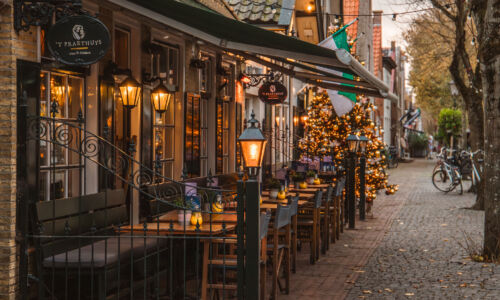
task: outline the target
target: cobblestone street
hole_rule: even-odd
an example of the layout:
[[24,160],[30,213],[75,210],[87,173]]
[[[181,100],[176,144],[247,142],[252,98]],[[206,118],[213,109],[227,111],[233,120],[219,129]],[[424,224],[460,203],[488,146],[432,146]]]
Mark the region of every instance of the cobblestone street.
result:
[[[468,259],[466,252],[460,244],[465,245],[468,237],[472,238],[473,243],[480,244],[482,239],[483,213],[466,209],[474,203],[474,195],[466,193],[462,196],[456,193],[444,194],[435,189],[431,181],[431,173],[435,162],[424,160],[418,160],[409,164],[401,164],[397,169],[391,170],[390,181],[400,185],[400,191],[393,197],[402,202],[402,207],[391,221],[386,235],[370,257],[366,265],[357,270],[360,274],[345,299],[496,299],[500,299],[500,265],[477,263]],[[376,202],[374,210],[375,218],[379,212]]]

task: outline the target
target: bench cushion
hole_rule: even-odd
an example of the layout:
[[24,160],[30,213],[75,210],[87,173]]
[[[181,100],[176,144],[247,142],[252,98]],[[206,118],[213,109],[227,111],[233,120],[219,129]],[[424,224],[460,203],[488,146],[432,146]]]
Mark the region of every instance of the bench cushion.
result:
[[105,240],[101,240],[85,246],[52,256],[45,258],[43,262],[44,266],[48,268],[92,268],[101,268],[105,266],[110,266],[116,263],[120,260],[130,259],[132,252],[138,260],[144,255],[154,251],[158,248],[161,249],[165,247],[166,243],[166,239],[149,237],[145,239],[141,237],[134,237],[132,242],[130,237],[120,236],[112,237]]

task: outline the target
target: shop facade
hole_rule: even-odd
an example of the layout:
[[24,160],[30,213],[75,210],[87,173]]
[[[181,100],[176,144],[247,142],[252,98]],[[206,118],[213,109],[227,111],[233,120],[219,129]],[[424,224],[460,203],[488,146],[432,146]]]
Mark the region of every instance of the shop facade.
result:
[[[335,54],[314,48],[311,55],[308,46],[290,38],[273,53],[273,41],[262,44],[258,38],[273,38],[274,33],[259,32],[248,38],[248,52],[241,38],[219,30],[216,23],[206,32],[194,21],[184,23],[164,12],[151,10],[155,3],[143,4],[138,1],[83,1],[83,9],[99,18],[109,31],[112,46],[98,62],[87,66],[70,67],[57,61],[45,46],[50,25],[32,26],[24,30],[16,30],[13,10],[16,4],[12,1],[0,5],[2,35],[4,42],[0,46],[3,52],[2,101],[0,116],[2,134],[6,138],[1,142],[2,176],[2,263],[5,267],[0,295],[4,299],[14,299],[20,283],[27,284],[21,270],[29,270],[19,255],[28,249],[19,242],[20,232],[33,230],[27,219],[29,207],[24,201],[39,202],[67,199],[100,193],[112,189],[126,189],[128,220],[130,224],[137,224],[149,216],[139,190],[127,189],[127,185],[144,186],[143,174],[154,173],[147,183],[232,174],[240,170],[243,161],[236,141],[254,110],[269,141],[263,166],[271,173],[294,160],[294,143],[297,139],[301,114],[307,106],[303,90],[297,90],[298,80],[331,89],[334,80],[343,83],[353,84],[326,72],[304,72],[314,64],[328,65],[358,72],[360,77],[368,75],[359,66],[338,54],[329,60],[321,59]],[[275,105],[265,104],[258,99],[258,87],[250,87],[240,80],[241,73],[260,75],[280,72],[279,81],[288,89],[288,97],[283,103]],[[161,84],[167,86],[172,95],[168,107],[162,112],[155,108],[150,95]],[[136,103],[126,102],[120,89],[129,77],[140,84],[140,96]],[[93,150],[85,148],[90,137],[99,140],[112,155],[94,158],[87,155]],[[360,91],[375,96],[384,94],[374,81],[359,79]],[[40,128],[46,128],[45,136],[58,142],[30,141],[31,134],[41,135]],[[176,16],[189,15],[190,7],[184,4],[174,4]],[[127,168],[120,169],[116,157],[123,154],[129,161]],[[226,18],[207,14],[206,18],[228,22]],[[147,171],[136,178],[130,168]],[[33,117],[43,124],[33,127]],[[294,61],[278,57],[290,54]],[[249,26],[239,29],[253,31]],[[305,64],[297,62],[303,57]]]

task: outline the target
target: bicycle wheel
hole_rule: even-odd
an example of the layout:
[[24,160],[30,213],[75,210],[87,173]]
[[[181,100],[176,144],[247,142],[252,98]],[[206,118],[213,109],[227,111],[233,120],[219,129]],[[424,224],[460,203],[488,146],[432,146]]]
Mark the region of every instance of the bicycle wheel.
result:
[[453,181],[449,177],[447,173],[442,170],[438,170],[433,173],[432,180],[433,185],[440,191],[444,192],[448,192],[452,190],[454,188]]

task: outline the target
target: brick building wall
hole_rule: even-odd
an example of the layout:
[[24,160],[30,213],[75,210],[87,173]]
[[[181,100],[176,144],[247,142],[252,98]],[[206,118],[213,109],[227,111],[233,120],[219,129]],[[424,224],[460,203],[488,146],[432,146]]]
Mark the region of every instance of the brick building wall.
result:
[[[383,80],[382,63],[382,11],[373,11],[373,35],[372,33],[373,40],[373,72],[379,79]],[[374,113],[374,118],[377,123],[383,128],[384,115],[384,99],[380,98],[375,98],[374,103],[377,109]]]
[[[344,19],[342,23],[347,24],[353,20],[358,16],[359,12],[359,0],[344,0],[343,3],[343,9]],[[355,23],[348,27],[346,31],[350,39],[354,39],[357,37],[358,31],[358,22],[355,22]],[[351,48],[351,53],[356,53],[356,45],[355,43],[352,49]]]
[[18,35],[13,29],[13,19],[12,6],[13,0],[1,0],[0,5],[0,271],[0,300],[7,299],[15,299],[18,266],[16,244],[15,240],[16,232],[16,148],[17,141],[16,136],[16,107],[17,103],[16,84],[16,59],[37,60],[37,38],[34,32],[22,32]]

